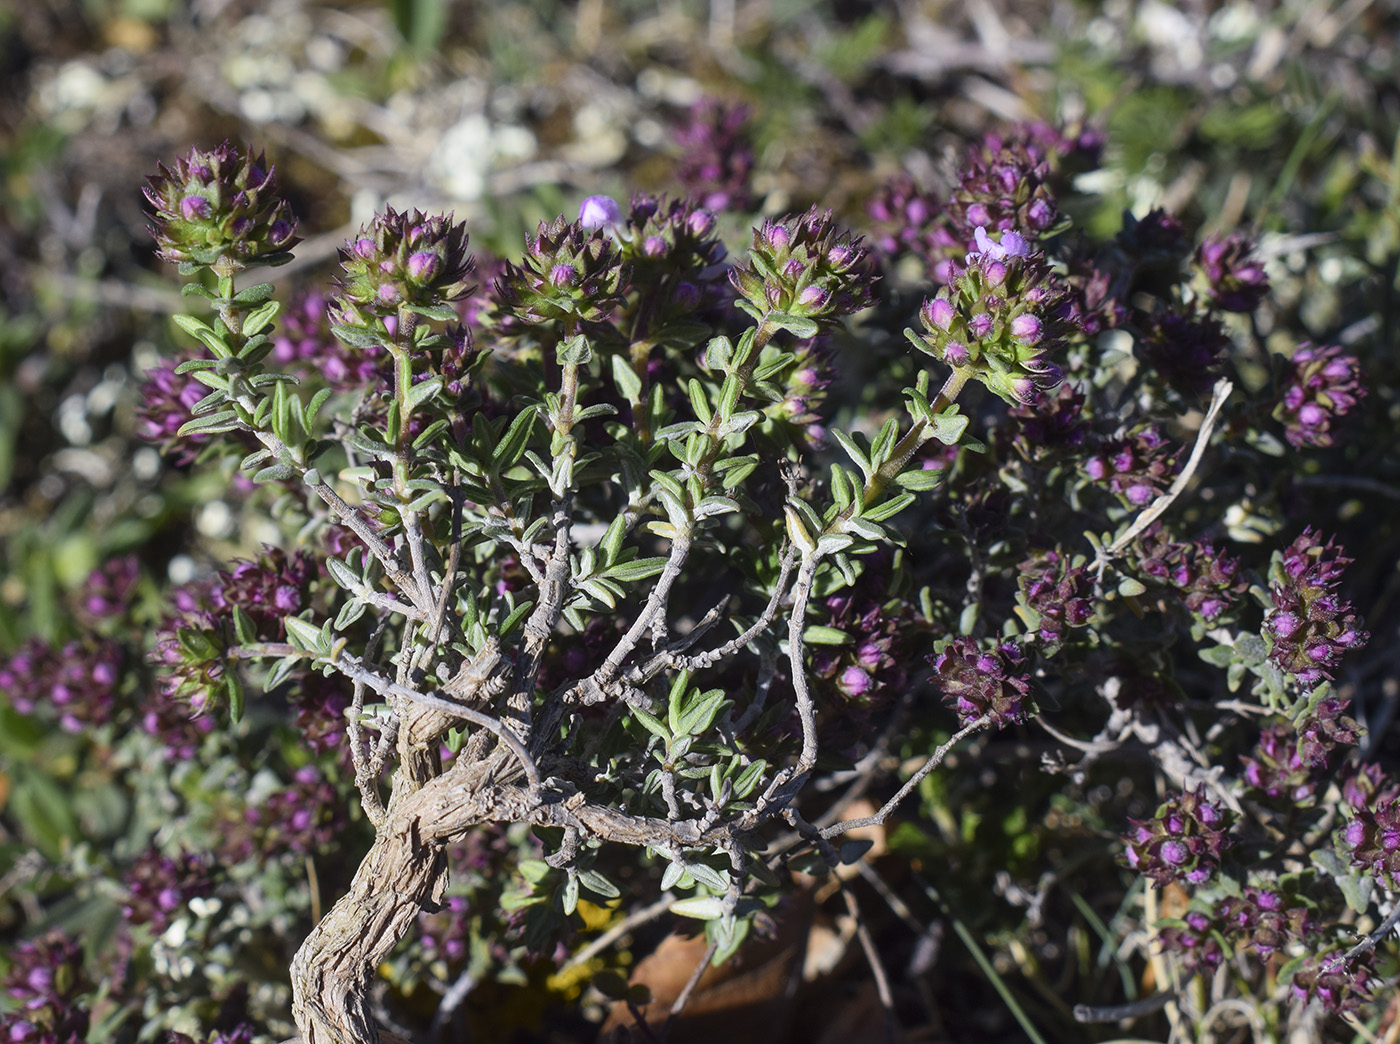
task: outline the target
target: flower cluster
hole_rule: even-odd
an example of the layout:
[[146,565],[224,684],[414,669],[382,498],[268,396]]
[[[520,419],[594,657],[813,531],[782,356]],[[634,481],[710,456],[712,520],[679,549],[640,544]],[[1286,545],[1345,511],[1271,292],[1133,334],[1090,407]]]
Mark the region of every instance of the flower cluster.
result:
[[1248,313],[1255,311],[1269,291],[1269,281],[1262,264],[1253,257],[1254,243],[1245,233],[1236,232],[1223,236],[1208,236],[1196,251],[1193,260],[1202,278],[1205,299],[1213,307],[1227,312]]
[[81,1044],[88,1027],[88,1013],[76,1000],[86,987],[82,974],[82,951],[78,943],[59,930],[53,930],[40,937],[17,943],[8,954],[9,966],[4,988],[17,1006],[0,1017],[0,1040],[17,1044]]
[[280,548],[265,545],[257,559],[234,559],[229,570],[219,571],[208,589],[208,599],[213,618],[207,617],[209,623],[228,616],[235,605],[251,618],[260,637],[271,640],[281,639],[285,635],[284,617],[298,613],[310,604],[309,587],[318,574],[312,553],[304,550],[289,556]]
[[1129,820],[1133,828],[1125,838],[1124,862],[1127,866],[1163,885],[1182,880],[1199,885],[1210,879],[1217,870],[1220,856],[1228,843],[1226,832],[1230,824],[1230,814],[1218,804],[1207,799],[1202,787],[1199,791],[1180,793],[1167,799],[1151,820]]
[[1317,928],[1309,906],[1297,897],[1278,889],[1247,886],[1242,896],[1230,896],[1220,901],[1218,913],[1232,934],[1248,935],[1246,944],[1252,946],[1262,960],[1268,960],[1276,951],[1285,950],[1295,943],[1304,943]]
[[1369,959],[1365,954],[1349,964],[1338,953],[1311,957],[1294,973],[1291,989],[1294,996],[1305,1003],[1318,1002],[1328,1011],[1334,1013],[1354,1012],[1362,1003],[1371,997],[1370,983],[1373,977],[1369,968],[1362,962]]
[[283,367],[319,376],[332,391],[356,393],[374,385],[383,375],[388,356],[381,345],[372,345],[358,349],[350,349],[331,334],[328,311],[328,299],[321,292],[313,290],[296,296],[280,317],[280,330],[274,338],[271,359]]
[[1310,764],[1325,767],[1328,762],[1328,754],[1338,745],[1353,746],[1359,743],[1366,732],[1356,721],[1344,713],[1348,708],[1349,702],[1334,694],[1330,694],[1317,702],[1311,712],[1301,717],[1295,724],[1298,737],[1299,754]]
[[900,174],[885,183],[866,201],[865,210],[874,223],[872,237],[874,248],[887,260],[893,261],[909,254],[921,260],[925,268],[938,283],[948,283],[959,273],[966,248],[965,238],[956,234],[936,196],[921,190],[910,176]]
[[617,244],[603,226],[586,227],[582,221],[566,222],[562,216],[551,223],[540,223],[536,235],[528,240],[520,267],[507,262],[496,281],[498,315],[532,325],[550,321],[579,322],[598,322],[621,303],[630,279],[630,268],[623,261]]
[[1304,758],[1300,751],[1297,732],[1289,724],[1275,724],[1262,729],[1257,743],[1249,755],[1242,756],[1243,778],[1250,787],[1260,791],[1271,799],[1286,801],[1300,807],[1312,804],[1320,771],[1320,767]]
[[707,209],[749,210],[754,200],[750,181],[755,160],[754,148],[748,129],[750,111],[746,105],[728,106],[714,99],[704,98],[695,103],[688,112],[688,121],[675,130],[674,137],[682,152],[675,169],[676,180]]
[[212,266],[223,275],[230,275],[252,264],[277,264],[290,259],[288,251],[300,241],[286,203],[279,198],[274,168],[268,166],[263,155],[254,157],[226,141],[212,150],[194,149],[172,169],[158,164],[158,173],[148,178],[144,195],[154,209],[152,232],[164,260],[184,266]]
[[833,224],[830,213],[812,209],[800,216],[767,221],[753,230],[752,245],[746,264],[733,266],[729,281],[741,295],[738,306],[760,321],[772,313],[828,324],[868,306],[873,298],[868,248]]
[[1134,546],[1139,570],[1143,576],[1151,577],[1170,586],[1180,595],[1187,610],[1207,625],[1213,625],[1248,587],[1248,582],[1240,574],[1239,561],[1203,539],[1190,543],[1172,541],[1160,524],[1155,522],[1140,535]]
[[1201,395],[1209,391],[1219,370],[1220,359],[1230,347],[1230,341],[1219,321],[1212,316],[1199,316],[1183,314],[1171,308],[1149,313],[1139,312],[1133,317],[1138,330],[1137,349],[1146,365],[1179,392],[1189,395]]
[[1362,867],[1378,877],[1387,888],[1400,890],[1400,801],[1392,800],[1384,802],[1378,801],[1369,806],[1353,807],[1353,816],[1341,830],[1341,840],[1349,850],[1352,866]]
[[1391,804],[1400,798],[1400,786],[1390,779],[1379,765],[1372,763],[1365,763],[1356,766],[1342,783],[1343,797],[1347,804],[1354,809],[1369,809],[1373,811],[1378,807]]
[[307,765],[297,770],[291,784],[269,795],[262,804],[247,810],[246,821],[257,830],[258,838],[257,850],[264,853],[288,851],[299,853],[315,852],[329,844],[346,825],[344,805],[334,786],[315,766]]
[[1273,414],[1274,418],[1285,425],[1285,437],[1295,448],[1331,446],[1333,441],[1332,426],[1334,419],[1348,413],[1366,393],[1360,381],[1360,363],[1354,355],[1345,354],[1340,346],[1315,347],[1305,343],[1294,352],[1289,364],[1290,369],[1282,394]]
[[648,288],[647,312],[650,329],[660,332],[671,322],[687,319],[718,305],[724,296],[726,247],[717,235],[718,220],[712,211],[695,206],[692,202],[638,194],[632,200],[625,216],[616,226],[621,257],[630,267],[634,285]]
[[342,271],[336,283],[336,301],[333,307],[334,322],[359,327],[370,326],[371,317],[397,316],[400,306],[433,307],[464,298],[472,286],[467,282],[473,267],[465,225],[452,222],[452,216],[428,216],[418,211],[400,213],[388,206],[383,213],[379,213],[338,253]]
[[163,456],[173,467],[184,468],[191,464],[212,436],[198,433],[180,438],[176,437],[179,430],[192,416],[192,409],[208,392],[208,388],[190,375],[176,374],[180,358],[149,370],[139,393],[135,430],[138,437],[159,447]]
[[1048,550],[1036,553],[1018,566],[1018,585],[1021,593],[1018,611],[1045,655],[1052,655],[1064,641],[1069,629],[1085,626],[1093,616],[1094,602],[1088,594],[1084,563],[1078,560],[1072,562],[1060,551]]
[[1082,446],[1086,436],[1084,412],[1086,397],[1084,391],[1069,383],[1064,383],[1051,394],[1032,404],[1017,403],[1006,412],[1017,423],[997,428],[999,443],[1004,439],[1016,452],[1033,461],[1047,460]]
[[1033,251],[1027,240],[1015,231],[1005,231],[997,242],[980,226],[976,229],[974,251],[966,256],[967,268],[933,298],[925,301],[919,312],[925,334],[906,333],[915,347],[946,364],[965,379],[975,378],[1008,403],[1029,404],[1060,383],[1064,374],[1050,359],[1069,329],[1066,308],[1066,292],[1045,263],[1044,255]]
[[1048,185],[1050,169],[1045,149],[1027,136],[1015,135],[1007,137],[992,132],[970,151],[968,166],[962,170],[950,204],[951,217],[966,231],[981,227],[1000,232],[1017,231],[1034,237],[1044,233],[1058,220],[1058,205]]
[[1199,973],[1210,974],[1223,963],[1226,955],[1222,939],[1221,922],[1199,910],[1190,910],[1178,921],[1169,920],[1159,923],[1157,939],[1162,951],[1172,953],[1180,963],[1184,972],[1188,975]]
[[1358,628],[1352,606],[1335,594],[1342,572],[1351,559],[1344,557],[1330,539],[1325,546],[1309,527],[1278,558],[1271,576],[1274,608],[1264,621],[1264,633],[1271,645],[1269,656],[1282,670],[1294,675],[1303,686],[1311,687],[1331,676],[1344,651],[1363,645],[1369,636]]
[[934,669],[933,682],[942,692],[944,701],[956,709],[960,723],[965,725],[985,715],[997,727],[1024,720],[1031,711],[1029,673],[1014,673],[1024,664],[1024,653],[1016,642],[1001,642],[993,649],[984,649],[971,637],[954,638],[941,652],[928,658]]
[[174,857],[163,855],[157,848],[149,848],[128,869],[125,876],[128,893],[122,913],[131,924],[149,924],[155,933],[163,932],[190,899],[210,895],[213,888],[212,870],[207,858],[183,851]]
[[84,620],[91,625],[125,614],[130,608],[140,580],[140,561],[134,554],[112,559],[92,571],[79,592],[77,610]]
[[64,731],[77,734],[112,720],[125,656],[125,650],[115,642],[87,638],[69,642],[59,649],[37,639],[28,640],[6,661],[0,662],[0,688],[7,696],[10,706],[24,714],[42,713],[55,715]]
[[1106,486],[1128,506],[1138,508],[1146,506],[1164,491],[1177,472],[1176,450],[1154,424],[1144,424],[1125,436],[1107,440],[1094,455],[1085,460],[1081,466],[1083,473],[1094,483]]

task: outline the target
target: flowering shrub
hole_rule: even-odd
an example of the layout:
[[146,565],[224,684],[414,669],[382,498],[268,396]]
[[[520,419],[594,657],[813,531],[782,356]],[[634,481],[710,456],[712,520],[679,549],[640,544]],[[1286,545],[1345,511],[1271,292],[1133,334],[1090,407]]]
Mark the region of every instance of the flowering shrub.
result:
[[[863,856],[841,836],[857,826],[894,826],[890,847],[928,867],[988,857],[959,848],[979,827],[924,828],[953,818],[953,760],[1025,759],[1030,737],[1051,736],[1043,774],[1095,815],[1077,841],[1145,898],[1145,961],[1164,961],[1296,1029],[1319,1012],[1365,1013],[1389,971],[1379,890],[1400,889],[1400,802],[1384,769],[1356,761],[1363,734],[1340,676],[1369,636],[1346,596],[1349,560],[1335,540],[1297,524],[1268,475],[1284,438],[1298,453],[1329,448],[1364,391],[1357,357],[1297,345],[1266,388],[1244,318],[1265,303],[1271,285],[1246,234],[1192,240],[1174,217],[1156,210],[1098,242],[1072,227],[1073,174],[1098,162],[1100,135],[1032,124],[976,142],[945,197],[901,175],[872,195],[870,239],[821,208],[757,221],[743,249],[720,233],[752,199],[741,112],[700,105],[683,131],[686,198],[597,196],[535,229],[518,256],[477,261],[466,226],[449,216],[386,208],[346,243],[333,284],[288,298],[245,274],[291,260],[297,230],[270,164],[233,144],[191,152],[147,183],[159,255],[188,279],[176,325],[197,349],[148,375],[138,427],[174,466],[211,470],[273,524],[277,541],[167,592],[155,627],[133,562],[103,564],[73,599],[91,634],[65,643],[30,641],[0,663],[9,711],[103,743],[130,726],[150,737],[147,756],[194,767],[234,737],[266,737],[262,759],[234,779],[178,778],[189,804],[160,836],[133,838],[110,871],[122,920],[99,993],[70,937],[44,934],[11,957],[3,1029],[14,1040],[88,1040],[92,1013],[120,1027],[194,967],[195,946],[215,955],[199,974],[223,1002],[212,1040],[248,1040],[279,1002],[247,995],[233,971],[259,940],[292,938],[290,1014],[306,1044],[377,1038],[376,975],[407,997],[422,983],[460,1003],[457,984],[560,964],[609,903],[669,893],[668,910],[703,927],[708,959],[721,963],[780,920],[798,871],[828,873]],[[292,873],[309,873],[315,925],[257,916],[268,888],[291,889]],[[1213,1019],[1189,992],[1156,980],[1176,1018]],[[1116,792],[1095,775],[1117,757],[1134,761]],[[847,804],[867,792],[883,801],[873,816],[842,819]]]

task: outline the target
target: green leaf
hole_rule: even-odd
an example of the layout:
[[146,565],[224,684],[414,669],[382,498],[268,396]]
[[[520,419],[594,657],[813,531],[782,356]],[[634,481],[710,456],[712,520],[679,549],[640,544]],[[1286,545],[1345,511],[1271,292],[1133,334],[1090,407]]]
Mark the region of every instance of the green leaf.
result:
[[436,395],[442,386],[442,378],[437,375],[412,386],[409,390],[406,398],[408,410],[412,411],[416,410]]
[[363,349],[380,346],[384,340],[384,335],[376,330],[366,327],[341,324],[331,324],[331,331],[336,338],[349,347]]
[[525,601],[516,606],[507,616],[498,629],[498,635],[502,638],[507,637],[515,628],[520,621],[527,615],[534,605],[534,601]]
[[491,456],[493,465],[501,470],[509,469],[518,463],[532,433],[537,411],[533,405],[516,416],[505,436],[496,447]]
[[229,705],[229,711],[230,721],[235,724],[241,720],[244,711],[246,698],[244,687],[236,669],[229,669],[225,675],[225,684]]
[[916,492],[925,492],[936,488],[943,482],[943,475],[941,470],[926,470],[920,469],[902,472],[895,479],[895,483],[904,489]]
[[562,905],[565,916],[571,916],[576,911],[579,895],[579,881],[577,875],[570,873],[564,886],[562,898]]
[[1118,593],[1125,597],[1135,597],[1142,594],[1147,590],[1146,586],[1136,579],[1129,576],[1124,576],[1120,579],[1117,589]]
[[296,616],[288,616],[284,620],[288,638],[292,644],[307,651],[324,655],[330,651],[328,646],[323,647],[322,630],[311,623]]
[[614,382],[620,393],[630,402],[634,403],[639,401],[642,383],[640,378],[626,358],[620,353],[611,356],[611,369]]
[[278,481],[286,481],[297,477],[298,471],[291,466],[283,463],[278,463],[262,469],[253,475],[252,482],[262,484]]
[[733,798],[742,800],[752,793],[761,780],[767,768],[767,761],[760,759],[747,766],[735,779],[732,786],[732,794]]
[[259,333],[272,323],[280,309],[280,303],[274,300],[268,300],[244,318],[242,326],[243,335],[250,337]]
[[722,917],[725,913],[723,900],[719,897],[707,896],[698,896],[679,900],[671,905],[670,911],[678,915],[703,920],[712,920]]
[[637,559],[615,564],[599,575],[603,577],[624,583],[629,583],[650,578],[660,574],[666,566],[667,558],[663,556]]
[[259,305],[269,300],[275,292],[274,284],[265,282],[247,287],[233,296],[232,300],[234,304],[246,306]]
[[585,365],[591,360],[592,354],[591,346],[585,334],[578,334],[571,338],[561,342],[556,349],[556,357],[561,364],[572,363],[576,365]]
[[217,434],[235,430],[243,426],[235,410],[228,410],[213,414],[195,418],[185,423],[177,432],[177,437],[184,437],[199,434]]
[[729,884],[729,879],[727,874],[717,870],[704,863],[698,862],[687,863],[687,871],[699,882],[714,891],[720,893],[727,891]]
[[699,736],[703,734],[712,724],[725,702],[723,689],[716,688],[699,695],[686,709],[680,718],[675,731],[677,735]]
[[671,737],[664,723],[650,713],[639,707],[631,707],[631,712],[635,719],[649,731],[666,743],[670,743]]
[[256,627],[251,619],[239,605],[234,604],[232,608],[232,614],[235,632],[238,642],[244,645],[251,645],[257,641]]
[[320,410],[331,394],[331,390],[327,388],[322,388],[314,394],[304,411],[304,426],[309,432]]
[[[678,862],[671,862],[666,867],[661,882],[661,891],[667,891],[679,885],[683,878],[688,879],[688,875],[685,866]],[[693,887],[693,879],[690,879],[690,884],[683,887]]]
[[807,339],[815,336],[820,332],[821,328],[817,322],[809,318],[796,316],[785,313],[771,312],[766,316],[768,322],[791,333],[799,339]]
[[842,645],[849,644],[852,640],[850,635],[836,628],[822,625],[812,625],[805,628],[803,632],[803,639],[805,643],[812,645]]
[[577,877],[583,886],[595,894],[610,899],[620,898],[621,891],[606,877],[598,871],[592,869],[580,873]]

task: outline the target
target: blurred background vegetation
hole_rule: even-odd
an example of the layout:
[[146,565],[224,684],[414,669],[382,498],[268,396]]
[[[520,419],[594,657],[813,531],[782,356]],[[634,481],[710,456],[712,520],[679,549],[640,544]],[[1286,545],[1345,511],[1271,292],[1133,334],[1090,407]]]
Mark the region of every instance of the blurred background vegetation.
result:
[[[1391,3],[1315,0],[1162,3],[1157,0],[908,0],[898,3],[779,0],[499,0],[489,3],[412,0],[331,5],[304,0],[32,0],[0,6],[0,657],[33,638],[61,644],[85,629],[74,605],[90,572],[116,556],[136,554],[142,570],[136,624],[158,618],[160,589],[254,552],[267,535],[269,502],[232,489],[224,472],[175,467],[135,434],[139,381],[178,343],[165,316],[178,294],[151,252],[138,188],[158,162],[228,138],[267,149],[308,240],[275,278],[281,289],[324,282],[343,240],[384,203],[457,213],[478,249],[509,257],[539,220],[574,211],[583,196],[667,190],[683,151],[674,134],[694,102],[707,97],[750,106],[756,216],[824,205],[860,225],[862,204],[896,170],[946,185],[968,142],[987,129],[1026,119],[1088,123],[1107,132],[1104,166],[1077,184],[1075,222],[1100,236],[1114,233],[1123,210],[1166,206],[1193,232],[1249,228],[1258,234],[1276,294],[1250,333],[1282,351],[1306,340],[1346,344],[1367,363],[1366,435],[1312,459],[1313,473],[1291,495],[1314,498],[1318,524],[1341,533],[1369,587],[1357,604],[1377,638],[1350,678],[1363,712],[1386,716],[1398,697],[1395,661],[1399,481],[1396,310],[1400,271],[1400,20]],[[113,945],[120,889],[99,882],[160,831],[171,812],[303,762],[291,733],[277,734],[286,754],[222,776],[164,765],[161,751],[44,728],[0,699],[0,972],[9,943],[50,924],[82,925],[89,947]],[[1030,767],[951,808],[929,779],[925,826],[909,825],[888,839],[916,868],[930,833],[963,840],[967,891],[945,897],[980,934],[978,958],[958,950],[967,1010],[926,1026],[923,1039],[1023,1039],[1001,981],[1040,1020],[1064,1022],[1081,983],[1130,974],[1114,957],[1115,913],[1076,891],[1047,916],[1021,888],[1068,854],[1052,850],[1067,819],[1111,835],[1122,824],[1093,822],[1093,805],[1060,796]],[[149,973],[167,984],[143,1014],[145,1032],[198,1026],[238,982],[252,985],[254,1010],[275,1018],[286,961],[318,902],[309,859],[265,859],[250,922],[269,939],[260,967],[227,968],[193,997],[176,964]],[[572,1000],[581,981],[521,968],[515,1001],[496,995],[496,1032],[549,1035],[532,1010],[542,995]],[[406,964],[393,973],[410,1010],[414,978]],[[736,223],[726,237],[739,250],[746,230]],[[94,742],[126,753],[94,757]],[[985,888],[1005,868],[1000,895]]]

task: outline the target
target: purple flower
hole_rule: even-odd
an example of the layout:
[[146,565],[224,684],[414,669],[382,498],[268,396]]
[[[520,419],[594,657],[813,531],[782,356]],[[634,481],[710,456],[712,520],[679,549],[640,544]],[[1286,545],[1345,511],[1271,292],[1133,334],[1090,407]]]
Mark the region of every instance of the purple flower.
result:
[[589,196],[582,201],[579,212],[579,222],[585,229],[605,228],[622,224],[623,217],[620,205],[609,196]]
[[148,178],[144,194],[153,211],[151,230],[159,248],[159,257],[171,263],[216,267],[226,275],[255,264],[276,264],[289,259],[288,251],[297,244],[296,227],[285,202],[278,197],[274,171],[260,154],[257,158],[226,141],[213,150],[194,149],[172,169],[158,164],[158,173]]
[[1021,595],[1021,605],[1017,611],[1030,628],[1033,639],[1040,643],[1046,655],[1053,655],[1065,639],[1069,629],[1083,626],[1088,623],[1094,612],[1094,600],[1080,592],[1087,589],[1084,564],[1072,565],[1059,551],[1043,551],[1020,563],[1018,579]]
[[1197,250],[1193,260],[1203,276],[1206,296],[1212,306],[1228,312],[1250,313],[1256,310],[1269,289],[1269,281],[1261,263],[1253,258],[1254,242],[1243,233],[1236,232],[1228,235],[1208,237]]
[[676,179],[689,195],[699,199],[702,205],[712,210],[748,210],[753,202],[751,179],[755,156],[748,124],[750,112],[746,105],[729,106],[714,99],[705,98],[699,101],[689,110],[687,122],[675,129],[674,137],[682,151],[675,170]]
[[1229,350],[1230,341],[1219,321],[1213,317],[1184,315],[1172,310],[1165,310],[1152,313],[1136,312],[1133,319],[1139,331],[1136,346],[1145,363],[1177,390],[1187,395],[1202,395],[1210,389],[1219,371],[1221,357]]
[[1360,381],[1360,364],[1355,356],[1347,354],[1338,345],[1317,348],[1305,343],[1294,352],[1282,393],[1273,413],[1274,418],[1284,424],[1286,438],[1295,448],[1331,446],[1333,442],[1332,421],[1353,409],[1366,392]]
[[1099,452],[1085,460],[1081,467],[1085,475],[1096,484],[1103,484],[1131,506],[1142,506],[1163,493],[1178,469],[1175,450],[1155,426],[1147,423],[1124,437],[1106,440],[1102,443]]
[[550,321],[600,321],[621,303],[630,277],[630,267],[624,260],[616,242],[602,228],[587,229],[580,222],[567,223],[562,216],[551,224],[540,223],[536,235],[528,240],[520,268],[506,262],[496,282],[498,300],[493,318],[505,318],[529,325]]
[[1370,984],[1372,976],[1367,964],[1371,958],[1370,953],[1362,954],[1349,964],[1337,953],[1309,957],[1301,968],[1295,972],[1292,982],[1292,994],[1305,1003],[1318,1002],[1328,1011],[1333,1013],[1354,1012],[1364,1000],[1371,999]]
[[832,223],[831,214],[813,209],[802,215],[791,215],[779,221],[768,220],[753,231],[751,252],[747,264],[736,264],[729,272],[730,283],[742,295],[737,305],[759,320],[774,312],[805,318],[826,326],[867,306],[873,300],[872,287],[875,280],[869,266],[869,250]]
[[1014,642],[1003,642],[993,649],[982,649],[971,637],[958,637],[949,642],[942,652],[928,658],[934,669],[933,682],[942,692],[944,702],[955,706],[960,724],[965,725],[985,715],[998,727],[1025,720],[1032,709],[1029,700],[1029,674],[1013,672],[1024,663],[1024,655]]
[[177,913],[190,899],[210,895],[213,887],[209,858],[182,851],[175,857],[164,856],[158,849],[149,848],[128,868],[125,877],[128,894],[123,910],[125,918],[133,924],[150,924],[156,934],[163,932]]
[[468,280],[474,263],[467,251],[469,240],[464,224],[453,222],[452,215],[428,216],[419,211],[401,213],[388,206],[382,214],[378,214],[339,253],[341,268],[332,309],[332,322],[375,333],[382,327],[376,320],[395,315],[400,302],[421,307],[438,306],[464,298],[472,288]]
[[1296,944],[1305,944],[1318,929],[1309,907],[1295,896],[1273,888],[1262,888],[1251,885],[1245,888],[1243,896],[1226,897],[1218,903],[1217,913],[1231,934],[1248,935],[1247,944],[1254,948],[1262,960],[1267,960],[1275,953]]
[[1271,644],[1269,656],[1281,669],[1295,676],[1300,684],[1310,689],[1325,678],[1330,679],[1343,653],[1365,643],[1369,636],[1358,628],[1352,605],[1334,594],[1344,567],[1350,562],[1330,540],[1325,546],[1311,529],[1306,529],[1279,557],[1271,574],[1274,609],[1264,621],[1264,634]]
[[1172,953],[1178,960],[1187,975],[1198,973],[1210,974],[1224,962],[1225,954],[1221,941],[1221,923],[1197,909],[1187,912],[1179,922],[1164,922],[1158,926],[1157,940],[1162,952]]
[[174,371],[183,359],[177,358],[147,372],[145,381],[140,389],[135,428],[138,437],[159,446],[163,455],[173,466],[183,468],[193,462],[203,445],[216,436],[197,434],[176,438],[178,430],[192,418],[192,409],[210,390],[188,374],[178,375]]
[[1132,828],[1125,837],[1126,847],[1122,859],[1127,866],[1163,885],[1173,881],[1184,881],[1197,885],[1209,880],[1217,869],[1220,855],[1229,842],[1225,834],[1231,818],[1221,807],[1208,800],[1203,788],[1194,793],[1188,792],[1169,796],[1151,820],[1130,820]]

